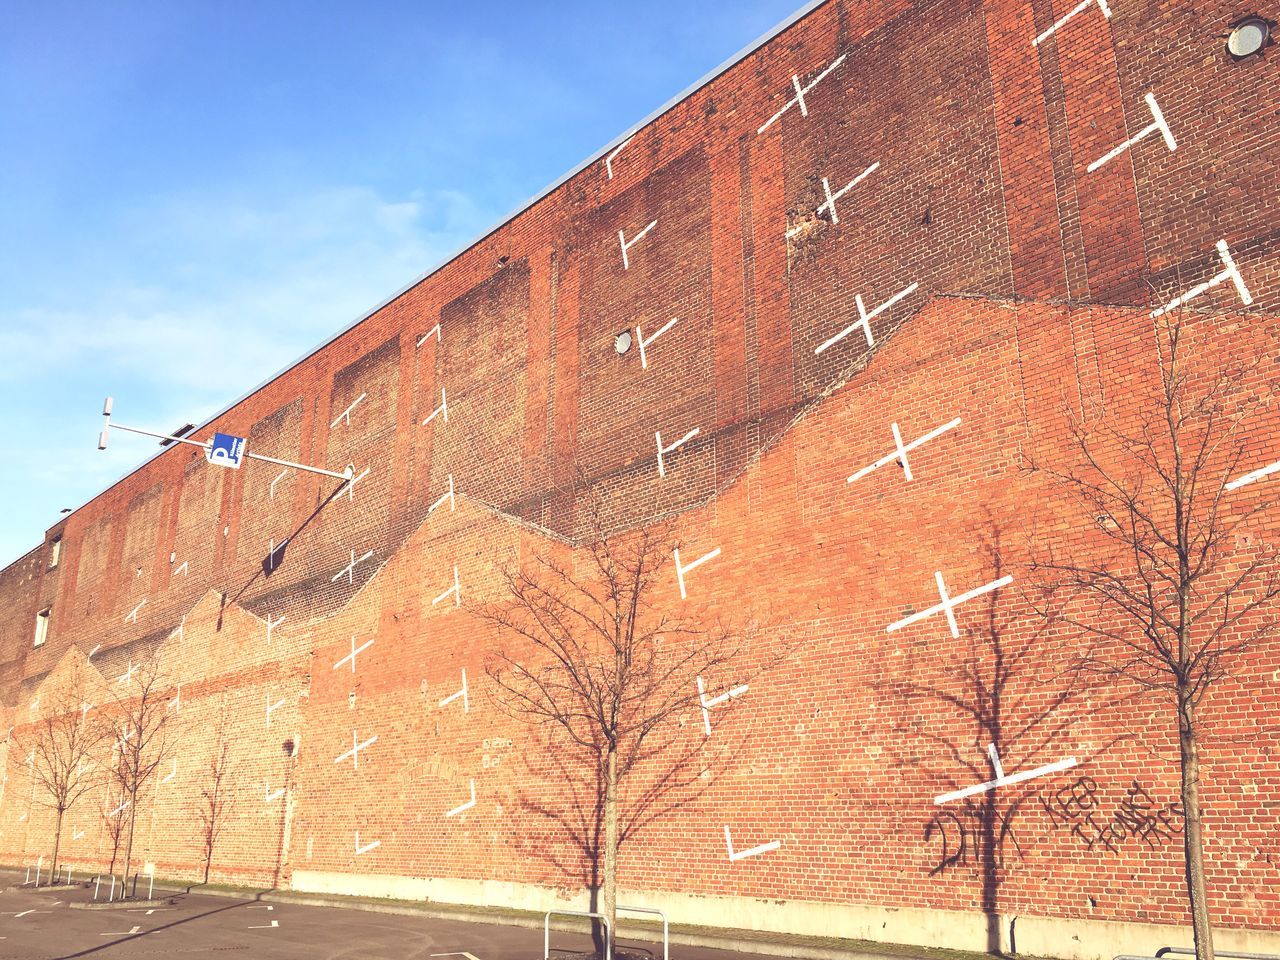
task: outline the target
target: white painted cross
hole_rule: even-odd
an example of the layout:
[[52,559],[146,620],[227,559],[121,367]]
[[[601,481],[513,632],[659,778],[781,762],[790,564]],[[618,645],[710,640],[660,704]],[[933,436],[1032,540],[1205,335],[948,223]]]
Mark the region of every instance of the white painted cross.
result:
[[1211,279],[1198,285],[1151,313],[1151,318],[1155,319],[1185,304],[1211,289],[1229,280],[1233,283],[1244,306],[1253,304],[1253,297],[1245,284],[1242,276],[1231,255],[1229,247],[1225,240],[1221,240],[1215,245],[1225,269]]
[[177,762],[175,757],[172,761],[172,770],[159,782],[162,786],[175,778],[177,771]]
[[958,417],[947,423],[929,432],[907,445],[903,445],[898,423],[894,422],[891,427],[896,449],[869,466],[863,468],[847,478],[847,483],[851,483],[868,475],[880,467],[896,461],[900,463],[908,481],[914,480],[907,454],[912,450],[960,425],[962,419]]
[[445,818],[450,818],[475,806],[476,802],[475,784],[473,777],[470,781],[470,800],[448,811],[444,815]]
[[443,495],[429,507],[428,516],[432,513],[446,501],[450,503],[450,512],[456,511],[456,502],[453,478],[451,472],[448,476],[448,487],[447,492]]
[[181,713],[181,681],[176,686],[176,690],[174,698],[170,700],[166,703],[166,714],[171,710],[177,713]]
[[138,614],[142,608],[146,604],[147,600],[144,598],[126,616],[124,622],[128,623],[131,622],[136,623],[137,621]]
[[346,410],[331,422],[331,429],[335,429],[340,422],[345,421],[346,425],[350,427],[350,415],[356,406],[366,398],[367,394],[362,392],[349,406]]
[[1234,490],[1264,478],[1280,471],[1280,460],[1271,464],[1245,474],[1230,482],[1225,485],[1225,490]]
[[725,839],[728,850],[728,855],[731,862],[755,856],[778,849],[781,841],[773,841],[739,852],[734,851],[729,828],[726,824],[724,830]]
[[704,563],[719,556],[722,548],[716,547],[711,551],[686,566],[682,565],[678,548],[673,550],[681,600],[687,599],[685,580],[685,575]]
[[124,800],[118,807],[106,815],[109,817],[114,817],[120,814],[132,804],[132,800]]
[[422,423],[423,426],[427,425],[438,415],[442,415],[443,421],[446,425],[449,421],[446,389],[441,386],[441,401],[439,405]]
[[871,320],[917,290],[919,283],[913,283],[901,291],[869,313],[866,310],[860,294],[855,296],[855,301],[859,314],[859,319],[842,330],[824,342],[815,349],[815,354],[820,354],[841,340],[860,327],[862,328],[869,348],[874,346],[875,342],[870,324]]
[[353,748],[335,758],[334,763],[337,764],[348,758],[353,759],[353,769],[358,771],[358,754],[360,750],[367,748],[376,742],[378,737],[375,735],[363,743],[358,742],[357,732],[353,729]]
[[350,563],[331,578],[331,582],[336,582],[345,574],[348,578],[349,584],[353,585],[354,579],[354,568],[359,564],[373,557],[374,553],[371,549],[358,559],[354,550],[350,551]]
[[175,569],[173,576],[183,575],[184,576],[189,576],[189,561],[184,560],[182,564]]
[[266,619],[266,641],[269,645],[271,642],[272,631],[286,620],[286,616],[282,615],[273,621],[269,613]]
[[269,697],[265,698],[266,706],[266,727],[270,726],[272,712],[286,704],[287,697],[280,698],[276,703],[272,704]]
[[822,178],[823,189],[827,199],[823,204],[818,207],[816,212],[820,215],[823,209],[830,209],[830,222],[834,225],[840,224],[836,206],[836,201],[872,173],[880,166],[878,160],[861,173],[837,192],[832,194],[827,177]]
[[269,804],[282,797],[285,791],[282,787],[273,792],[270,789],[269,784],[264,783],[264,788],[265,804]]
[[629,241],[626,240],[624,231],[619,230],[618,235],[624,266],[624,270],[629,269],[629,265],[628,250],[640,240],[659,222],[655,219],[640,231]]
[[285,478],[288,474],[288,469],[286,468],[281,471],[271,482],[269,490],[269,499],[274,499],[274,496],[276,485],[280,480]]
[[357,663],[356,659],[358,654],[362,652],[374,643],[376,638],[372,638],[357,648],[356,645],[356,638],[353,634],[350,641],[351,649],[350,653],[345,656],[333,665],[333,669],[338,669],[344,664],[349,662],[351,666],[351,672],[355,674]]
[[696,679],[699,693],[700,704],[704,722],[705,734],[709,737],[712,733],[709,709],[745,694],[749,689],[749,685],[745,684],[739,685],[716,697],[708,699],[705,692],[705,686],[703,680],[699,674]]
[[434,599],[432,603],[433,606],[444,600],[452,593],[455,601],[455,607],[460,606],[460,586],[457,565],[453,565],[453,585]]
[[628,137],[606,156],[605,162],[608,174],[608,179],[612,180],[614,176],[612,165],[613,160],[633,139],[634,135]]
[[838,67],[847,56],[843,54],[820,72],[808,85],[802,87],[797,75],[792,75],[792,85],[797,95],[789,101],[776,113],[758,129],[758,134],[761,134],[793,106],[799,105],[802,116],[808,117],[808,107],[804,98],[806,94],[813,90],[819,82]]
[[1153,122],[1129,139],[1088,166],[1086,172],[1092,173],[1145,138],[1158,131],[1161,135],[1169,151],[1176,151],[1177,143],[1152,93],[1146,93],[1144,98],[1153,117]]
[[934,572],[941,600],[939,604],[909,616],[888,626],[885,632],[892,632],[941,612],[945,612],[953,637],[959,638],[959,629],[954,612],[954,608],[967,601],[1012,583],[1013,577],[1008,575],[954,598],[949,598],[941,573]]
[[989,791],[1001,786],[1007,786],[1069,769],[1077,765],[1077,759],[1072,757],[1031,770],[1006,776],[995,745],[993,742],[987,749],[995,775],[993,780],[935,797],[935,805],[940,805]]
[[440,700],[438,706],[442,708],[461,697],[463,702],[464,709],[464,713],[469,713],[469,706],[468,689],[465,668],[462,668],[461,672],[462,680],[462,686],[458,691]]
[[433,328],[417,340],[416,347],[420,348],[430,337],[435,336],[438,343],[442,342],[442,333],[440,323],[437,323]]
[[122,683],[126,684],[132,681],[134,675],[141,669],[130,661],[129,660],[126,672],[116,679],[118,684]]
[[642,369],[648,369],[646,348],[678,322],[678,317],[673,317],[656,332],[646,339],[643,335],[640,327],[637,324],[636,331],[636,338],[639,348],[642,365]]
[[360,843],[359,830],[355,831],[355,855],[361,855],[374,849],[380,846],[380,840],[376,840],[362,847]]
[[664,455],[674,452],[678,448],[698,435],[701,428],[694,428],[687,433],[679,440],[664,448],[660,432],[655,431],[655,437],[657,448],[657,455],[658,471],[661,477],[666,477]]
[[1106,0],[1082,0],[1079,4],[1033,40],[1033,46],[1037,46],[1056,32],[1077,15],[1096,2],[1105,18],[1110,19],[1112,12]]
[[345,491],[350,502],[354,500],[354,490],[356,483],[370,475],[372,468],[366,468],[363,472],[347,481]]
[[75,830],[73,827],[73,835],[72,840],[77,841],[81,839],[85,836],[85,832],[83,829],[79,830]]

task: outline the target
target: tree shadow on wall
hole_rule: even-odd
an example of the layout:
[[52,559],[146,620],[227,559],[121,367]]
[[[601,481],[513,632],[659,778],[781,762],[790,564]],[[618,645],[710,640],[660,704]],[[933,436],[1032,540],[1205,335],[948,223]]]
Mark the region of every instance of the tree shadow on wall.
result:
[[[605,771],[593,753],[549,730],[543,739],[538,760],[526,760],[530,781],[541,789],[516,786],[515,797],[519,810],[542,827],[525,833],[517,853],[541,862],[564,880],[588,891],[588,912],[601,912],[605,839],[604,821]],[[698,802],[714,784],[747,738],[745,732],[726,737],[719,727],[716,735],[733,744],[712,746],[703,739],[695,723],[682,724],[633,762],[638,772],[627,789],[635,794],[626,798],[620,819],[619,852],[649,826]],[[597,955],[603,956],[604,943],[597,924],[591,930]],[[720,725],[737,704],[727,703],[717,708],[717,721]]]
[[[1078,701],[1095,685],[1074,658],[1059,669],[1052,665],[1063,634],[1056,597],[1041,597],[1033,607],[1025,597],[1009,598],[1007,587],[985,594],[982,627],[962,628],[959,640],[928,680],[909,677],[879,684],[908,707],[908,717],[896,732],[926,748],[901,757],[897,765],[923,771],[926,781],[940,788],[922,837],[927,844],[940,844],[930,878],[966,867],[978,882],[980,906],[986,918],[987,951],[994,954],[1016,953],[1012,925],[1006,938],[1003,929],[1001,888],[1023,851],[1014,828],[1026,803],[1046,781],[1038,778],[949,799],[946,795],[1074,757],[1083,764],[1113,743],[1082,757],[1066,734],[1078,718]],[[987,571],[981,582],[997,581],[1008,572],[1000,527],[989,519],[986,533],[979,536]]]

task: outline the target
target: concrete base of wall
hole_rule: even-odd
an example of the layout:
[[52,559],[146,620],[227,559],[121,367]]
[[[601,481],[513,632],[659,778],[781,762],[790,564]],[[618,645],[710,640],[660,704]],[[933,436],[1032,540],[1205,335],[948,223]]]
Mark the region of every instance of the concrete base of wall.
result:
[[[988,917],[977,912],[792,901],[785,902],[750,898],[628,891],[619,893],[620,903],[663,910],[672,924],[812,937],[845,939],[980,952],[989,951]],[[1011,914],[998,918],[993,936],[1005,952],[1070,960],[1108,960],[1120,954],[1149,955],[1162,946],[1191,946],[1190,927]],[[393,876],[371,876],[294,869],[291,888],[297,892],[412,900],[471,907],[494,907],[541,912],[553,909],[586,909],[584,896],[567,899],[551,888],[506,882]],[[1221,928],[1215,931],[1215,946],[1222,951],[1280,955],[1280,931]]]

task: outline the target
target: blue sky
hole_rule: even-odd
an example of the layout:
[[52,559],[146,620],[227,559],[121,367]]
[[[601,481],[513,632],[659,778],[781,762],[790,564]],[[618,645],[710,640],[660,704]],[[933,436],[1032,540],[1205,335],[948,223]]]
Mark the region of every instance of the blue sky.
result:
[[111,393],[120,422],[166,430],[209,416],[450,254],[795,10],[803,0],[688,0],[447,3],[419,2],[19,3],[0,4],[0,392],[0,566],[39,544],[63,507],[77,507],[155,452],[151,441],[116,433],[107,453],[95,450],[102,398]]

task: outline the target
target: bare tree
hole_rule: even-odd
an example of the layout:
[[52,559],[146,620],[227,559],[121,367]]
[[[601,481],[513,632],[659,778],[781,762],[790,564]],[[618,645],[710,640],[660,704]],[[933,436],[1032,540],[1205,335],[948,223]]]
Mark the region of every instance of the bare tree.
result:
[[199,827],[199,835],[204,863],[203,883],[208,884],[215,847],[225,828],[226,820],[234,803],[234,792],[230,781],[233,768],[229,756],[229,746],[226,736],[228,721],[224,705],[217,722],[213,753],[205,767],[199,797],[195,804],[195,814]]
[[1176,730],[1184,823],[1184,871],[1198,959],[1213,960],[1214,950],[1205,879],[1201,764],[1205,716],[1200,709],[1209,690],[1231,675],[1239,655],[1264,638],[1275,637],[1280,622],[1269,607],[1280,592],[1276,548],[1249,537],[1247,525],[1271,504],[1266,498],[1234,495],[1229,482],[1241,474],[1247,449],[1242,427],[1252,405],[1240,397],[1247,369],[1209,361],[1192,347],[1193,330],[1182,314],[1168,314],[1156,324],[1157,365],[1151,393],[1118,423],[1073,424],[1073,465],[1047,471],[1085,511],[1100,533],[1099,550],[1073,543],[1070,555],[1048,552],[1037,560],[1041,573],[1072,588],[1080,600],[1067,619],[1093,640],[1081,662],[1104,677],[1126,680],[1168,704]]
[[35,801],[54,811],[54,830],[51,877],[57,878],[63,822],[66,812],[102,782],[101,772],[95,761],[95,754],[109,736],[109,728],[91,711],[86,678],[77,664],[67,681],[54,689],[39,719],[30,727],[22,745],[32,758],[30,772],[35,789]]
[[[478,615],[498,626],[499,638],[486,670],[495,685],[497,704],[507,715],[544,730],[561,771],[592,786],[563,817],[556,817],[590,862],[591,877],[602,874],[593,907],[604,915],[610,931],[616,931],[618,849],[656,819],[692,801],[712,780],[720,755],[708,749],[698,720],[702,703],[699,680],[750,680],[743,652],[745,636],[718,624],[710,626],[667,612],[674,605],[654,592],[674,585],[664,579],[672,553],[671,531],[663,526],[607,538],[597,518],[594,539],[576,556],[569,548],[553,546],[504,571],[504,599],[484,607]],[[604,948],[596,925],[597,951]]]
[[117,756],[112,767],[113,777],[121,795],[121,803],[127,805],[120,815],[127,818],[125,829],[124,881],[127,886],[131,866],[139,800],[169,754],[170,691],[163,679],[157,658],[149,657],[140,665],[130,664],[130,672],[119,678],[115,701],[108,713]]

